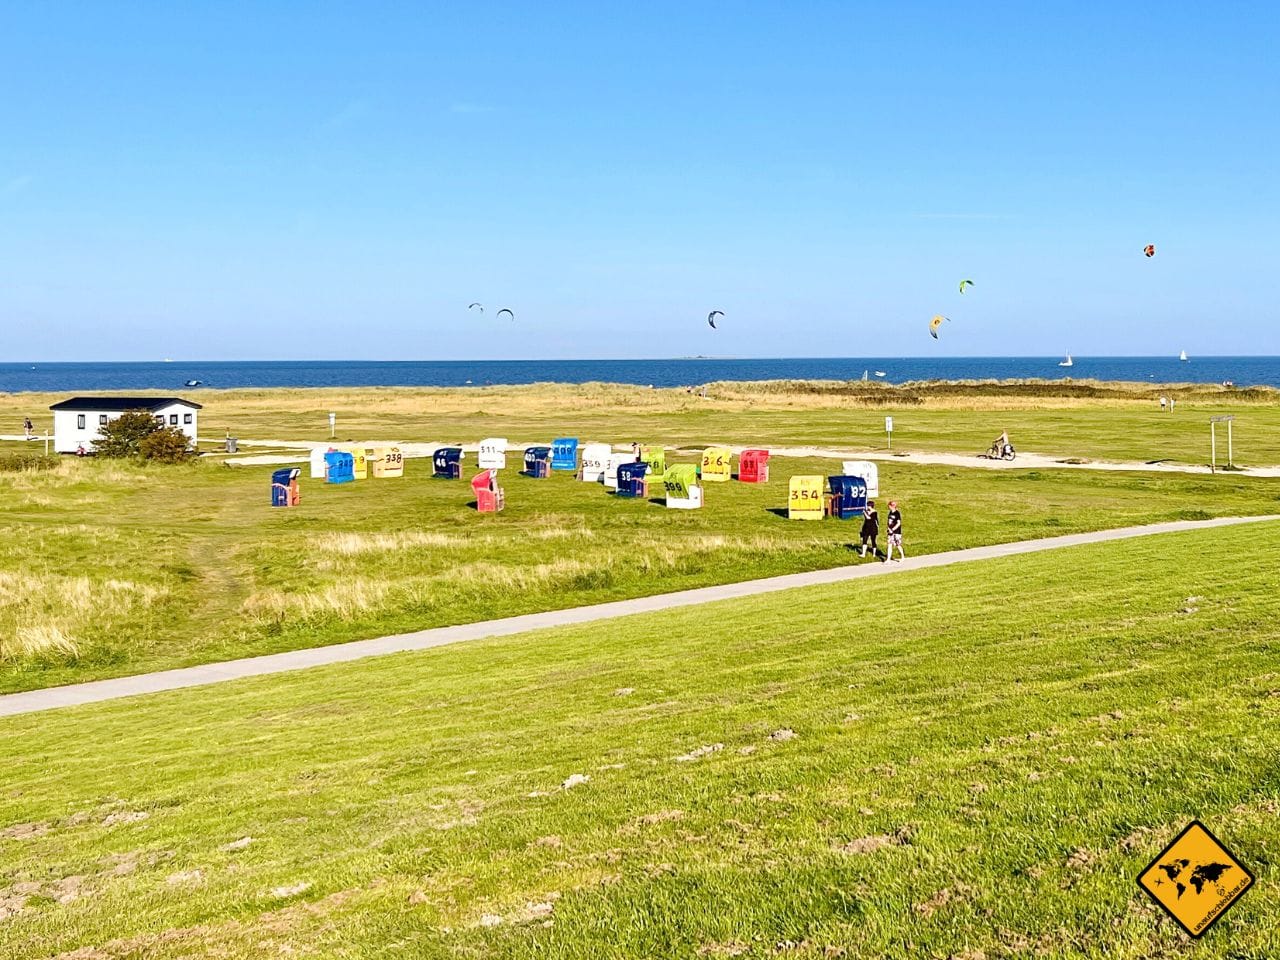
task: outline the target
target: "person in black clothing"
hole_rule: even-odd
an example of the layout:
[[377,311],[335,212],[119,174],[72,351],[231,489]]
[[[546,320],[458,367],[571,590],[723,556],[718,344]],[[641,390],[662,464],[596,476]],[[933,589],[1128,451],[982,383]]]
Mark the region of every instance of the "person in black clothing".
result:
[[889,506],[890,510],[887,517],[888,547],[884,562],[887,563],[891,561],[894,548],[896,546],[900,556],[900,560],[905,561],[905,554],[903,550],[903,536],[902,517],[896,501],[890,501]]
[[874,500],[867,500],[864,510],[864,518],[860,534],[861,543],[860,548],[860,556],[865,557],[869,546],[873,557],[879,557],[880,553],[877,543],[879,531],[879,519]]

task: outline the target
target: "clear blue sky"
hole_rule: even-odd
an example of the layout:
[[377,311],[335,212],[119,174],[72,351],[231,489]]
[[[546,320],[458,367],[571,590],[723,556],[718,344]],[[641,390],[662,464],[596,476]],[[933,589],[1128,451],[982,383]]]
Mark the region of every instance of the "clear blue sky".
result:
[[[0,6],[0,311],[6,360],[216,359],[906,355],[1280,353],[1280,9],[1275,3],[723,4],[27,3]],[[953,318],[936,344],[925,329],[936,311]],[[704,324],[711,308],[727,312],[719,332]],[[492,318],[503,305],[517,311],[515,324]],[[966,276],[977,285],[961,299],[955,285]],[[483,320],[465,310],[474,299],[488,308]]]

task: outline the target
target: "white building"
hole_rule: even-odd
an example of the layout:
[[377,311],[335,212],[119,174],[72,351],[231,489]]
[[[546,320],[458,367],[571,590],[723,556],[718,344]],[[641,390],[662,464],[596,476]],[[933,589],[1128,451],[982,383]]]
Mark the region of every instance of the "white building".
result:
[[101,427],[127,411],[142,410],[152,414],[165,426],[178,428],[188,436],[194,447],[197,439],[198,412],[201,408],[200,404],[180,398],[166,397],[136,397],[97,396],[93,397],[75,397],[50,406],[54,414],[54,451],[60,453],[92,452]]

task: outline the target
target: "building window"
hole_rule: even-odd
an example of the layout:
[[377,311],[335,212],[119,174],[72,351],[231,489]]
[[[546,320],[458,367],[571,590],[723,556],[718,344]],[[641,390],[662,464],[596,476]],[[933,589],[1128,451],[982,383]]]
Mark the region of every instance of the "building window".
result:
[[193,422],[193,415],[189,413],[185,413],[183,417],[183,421],[185,425],[191,425]]
[[81,414],[77,416],[77,429],[82,430],[86,428],[86,415]]
[[171,414],[169,417],[169,423],[173,426],[177,426],[179,422],[178,414]]
[[98,421],[100,426],[105,426],[108,422],[108,416],[105,414],[100,414]]

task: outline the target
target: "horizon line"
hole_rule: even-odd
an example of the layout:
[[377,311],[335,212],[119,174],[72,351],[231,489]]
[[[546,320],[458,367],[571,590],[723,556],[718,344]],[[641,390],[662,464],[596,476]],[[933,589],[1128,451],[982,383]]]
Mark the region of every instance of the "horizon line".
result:
[[[211,363],[234,364],[370,363],[403,365],[425,363],[485,363],[686,362],[799,361],[929,361],[936,362],[982,360],[1055,360],[1061,355],[1056,354],[983,354],[936,357],[920,355],[848,356],[763,356],[745,355],[642,357],[540,357],[518,358],[434,358],[400,359],[336,357],[253,359],[182,358],[178,359],[116,360],[18,360],[0,361],[0,367],[45,365],[58,366],[93,364],[110,365],[130,365],[145,364],[166,365]],[[1182,362],[1178,356],[1163,354],[1073,354],[1073,360],[1146,360]],[[1192,362],[1196,359],[1216,360],[1231,359],[1260,360],[1271,359],[1280,360],[1280,354],[1260,353],[1256,354],[1197,354],[1185,362]]]

